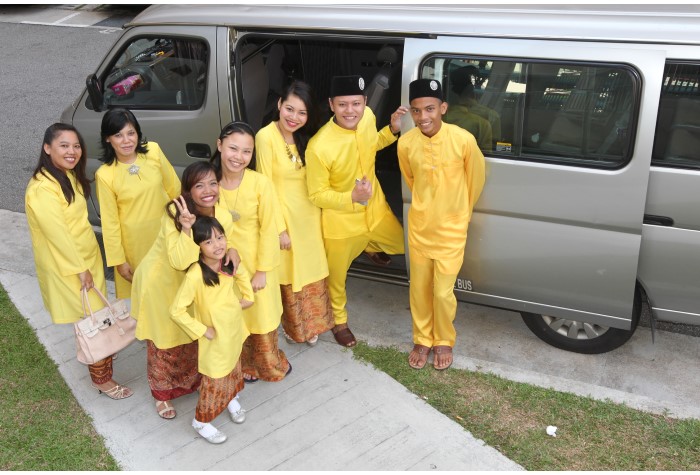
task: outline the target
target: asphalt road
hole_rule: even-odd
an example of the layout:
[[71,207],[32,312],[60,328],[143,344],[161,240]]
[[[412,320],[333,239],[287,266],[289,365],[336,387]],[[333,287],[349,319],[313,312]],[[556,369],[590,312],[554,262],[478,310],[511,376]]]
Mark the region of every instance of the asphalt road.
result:
[[[0,73],[2,79],[0,90],[0,102],[3,112],[0,116],[0,163],[2,167],[0,174],[0,209],[24,212],[24,190],[38,159],[44,130],[59,119],[62,112],[82,91],[87,75],[94,71],[102,58],[120,35],[118,29],[78,28],[2,22],[0,26]],[[40,7],[15,7],[0,7],[0,20],[25,13],[29,19]],[[103,26],[119,26],[129,19],[129,11],[119,11]],[[132,16],[139,11],[134,9]]]

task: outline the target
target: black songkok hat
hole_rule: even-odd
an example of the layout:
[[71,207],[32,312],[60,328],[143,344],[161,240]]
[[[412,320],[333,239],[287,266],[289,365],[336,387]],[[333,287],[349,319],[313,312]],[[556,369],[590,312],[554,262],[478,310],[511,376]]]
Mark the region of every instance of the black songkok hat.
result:
[[411,82],[409,85],[409,102],[417,98],[426,97],[433,97],[442,101],[443,98],[441,85],[439,81],[432,79],[419,79]]
[[365,95],[365,80],[359,75],[353,75],[351,76],[334,76],[331,81],[330,96],[332,98],[338,96]]

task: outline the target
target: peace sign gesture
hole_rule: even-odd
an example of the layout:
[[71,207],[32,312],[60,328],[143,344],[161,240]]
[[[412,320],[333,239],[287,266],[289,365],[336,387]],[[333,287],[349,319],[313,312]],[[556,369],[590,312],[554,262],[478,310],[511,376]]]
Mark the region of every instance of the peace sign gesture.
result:
[[197,217],[191,213],[188,208],[184,197],[181,195],[175,199],[174,202],[178,210],[179,214],[178,220],[181,226],[183,231],[188,234]]

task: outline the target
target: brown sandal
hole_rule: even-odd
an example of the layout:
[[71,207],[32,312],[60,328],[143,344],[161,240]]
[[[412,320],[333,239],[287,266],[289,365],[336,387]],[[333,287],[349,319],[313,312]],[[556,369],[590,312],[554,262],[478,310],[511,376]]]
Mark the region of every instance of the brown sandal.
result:
[[[332,329],[334,337],[337,343],[342,346],[349,348],[355,346],[357,342],[354,335],[349,328],[345,324],[344,327],[341,323],[341,325],[337,325]],[[343,328],[336,329],[341,326]]]
[[[427,362],[428,356],[430,352],[430,348],[424,345],[414,344],[413,350],[411,352],[409,356],[409,366],[414,369],[419,370],[424,368]],[[411,364],[411,356],[417,353],[419,356],[418,362],[415,364]]]
[[[442,371],[448,369],[452,365],[453,361],[452,351],[452,347],[448,346],[436,346],[433,348],[434,354],[434,360],[433,365],[436,370]],[[438,356],[443,354],[448,356],[448,361],[446,365],[438,366]]]

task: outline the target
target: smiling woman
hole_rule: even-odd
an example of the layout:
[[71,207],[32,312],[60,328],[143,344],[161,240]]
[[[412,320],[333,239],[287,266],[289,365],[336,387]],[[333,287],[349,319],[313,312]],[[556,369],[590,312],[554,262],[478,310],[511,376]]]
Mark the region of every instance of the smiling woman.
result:
[[100,206],[103,236],[107,266],[114,266],[116,293],[118,298],[130,298],[133,275],[137,267],[157,237],[163,209],[166,203],[180,194],[180,182],[175,171],[156,142],[144,142],[140,125],[132,112],[122,108],[110,109],[103,117],[101,128],[101,142],[103,151],[101,159],[104,163],[96,172],[97,194]]

